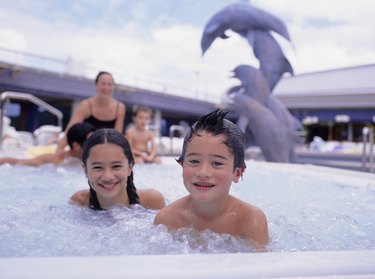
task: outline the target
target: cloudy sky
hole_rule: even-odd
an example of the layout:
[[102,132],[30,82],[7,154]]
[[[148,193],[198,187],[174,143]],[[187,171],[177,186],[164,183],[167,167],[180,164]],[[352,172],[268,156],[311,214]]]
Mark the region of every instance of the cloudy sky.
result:
[[[257,66],[250,47],[244,39],[233,33],[228,40],[217,39],[205,55],[201,58],[200,39],[204,26],[211,16],[225,6],[237,2],[233,0],[54,0],[0,0],[0,60],[11,59],[21,63],[24,58],[19,55],[11,55],[3,48],[50,57],[67,62],[67,69],[91,77],[99,70],[106,70],[113,73],[117,82],[143,86],[196,97],[209,96],[218,98],[231,86],[239,82],[229,78],[230,71],[239,64],[249,64]],[[375,0],[250,0],[251,4],[278,17],[286,24],[292,39],[292,45],[281,38],[277,38],[293,67],[296,74],[375,63]]]

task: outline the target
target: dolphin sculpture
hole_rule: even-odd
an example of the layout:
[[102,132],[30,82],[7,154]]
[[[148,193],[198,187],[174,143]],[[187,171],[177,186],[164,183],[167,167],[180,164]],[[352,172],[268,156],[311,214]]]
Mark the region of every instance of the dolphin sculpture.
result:
[[251,5],[244,3],[236,3],[225,7],[214,15],[207,23],[204,29],[201,40],[201,45],[202,55],[206,52],[216,38],[219,37],[223,39],[230,38],[224,33],[228,30],[231,30],[243,36],[246,36],[247,32],[254,29],[265,31],[273,31],[284,37],[286,39],[290,41],[290,36],[286,27],[282,21],[276,17]]
[[282,50],[278,43],[275,39],[270,33],[257,30],[251,30],[247,32],[247,37],[249,44],[253,47],[253,51],[255,56],[259,61],[260,65],[260,69],[264,74],[270,89],[270,92],[272,92],[276,85],[282,77],[284,73],[289,73],[293,75],[294,73],[293,69],[288,59],[284,55]]
[[[250,96],[239,93],[232,93],[230,97],[232,100],[230,107],[236,111],[240,111],[249,121],[248,129],[251,131],[251,135],[254,139],[256,143],[261,149],[264,157],[267,161],[274,162],[289,162],[289,151],[288,132],[280,126],[280,123],[276,116],[260,103]],[[246,146],[250,146],[248,142]],[[247,134],[246,138],[248,138]]]
[[296,162],[294,144],[298,138],[295,132],[299,124],[297,119],[291,115],[284,105],[271,94],[284,73],[293,73],[293,68],[276,40],[269,32],[273,31],[291,42],[287,28],[281,20],[274,16],[247,3],[237,3],[225,7],[211,17],[205,26],[201,39],[202,57],[218,36],[223,39],[229,38],[226,33],[229,29],[246,39],[252,48],[254,55],[259,61],[260,70],[248,65],[240,65],[233,70],[234,76],[241,81],[241,85],[230,88],[227,94],[230,98],[230,107],[239,113],[237,124],[245,134],[248,146],[255,144],[260,147],[266,160],[276,162]]
[[268,99],[270,94],[270,90],[266,80],[263,74],[257,69],[249,65],[244,65],[244,64],[236,67],[233,71],[233,78],[239,79],[241,83],[240,87],[244,88],[244,93],[255,98],[259,102],[265,105]]
[[269,89],[261,72],[257,69],[249,65],[242,64],[236,67],[233,71],[234,75],[232,76],[240,80],[241,85],[232,87],[232,91],[237,91],[242,88],[244,89],[244,94],[254,97],[258,101],[270,109],[280,120],[285,126],[300,129],[302,125],[287,109],[278,99],[271,95]]
[[213,16],[206,25],[201,38],[201,44],[202,56],[206,52],[216,38],[219,37],[224,39],[229,38],[225,33],[228,29],[237,33],[241,36],[247,39],[248,43],[252,46],[254,55],[259,61],[260,69],[265,76],[272,93],[274,88],[285,72],[293,74],[293,69],[289,61],[284,55],[282,50],[278,43],[269,31],[274,31],[290,41],[290,37],[286,27],[283,22],[274,16],[251,5],[246,3],[235,3],[224,8]]
[[[242,85],[233,87],[228,91],[229,95],[235,92],[240,92],[245,95],[252,97],[256,101],[263,105],[273,113],[278,120],[281,128],[287,130],[288,140],[290,142],[290,146],[288,147],[290,156],[289,162],[296,162],[296,157],[293,144],[301,141],[296,132],[303,124],[298,125],[299,120],[296,119],[278,99],[271,95],[268,86],[262,73],[257,69],[249,65],[238,65],[233,71],[234,77],[239,79]],[[242,126],[246,124],[242,110],[238,121]],[[239,127],[244,131],[247,130],[243,127]]]

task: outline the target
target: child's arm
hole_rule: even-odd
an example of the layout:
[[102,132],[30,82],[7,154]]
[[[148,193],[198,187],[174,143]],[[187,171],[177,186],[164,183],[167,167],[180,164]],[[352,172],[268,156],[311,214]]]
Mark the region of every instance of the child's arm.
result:
[[123,133],[124,129],[125,116],[126,112],[126,107],[123,102],[119,102],[119,107],[118,112],[116,116],[116,121],[115,126],[114,128],[121,133]]
[[43,164],[52,163],[57,164],[61,162],[60,155],[59,153],[55,153],[51,154],[44,154],[34,157],[36,158],[21,159],[8,157],[0,158],[0,165],[6,163],[13,165],[21,165],[37,167]]
[[157,147],[155,141],[155,137],[154,133],[150,131],[150,137],[151,149],[150,156],[152,156],[154,158],[156,156],[157,152]]

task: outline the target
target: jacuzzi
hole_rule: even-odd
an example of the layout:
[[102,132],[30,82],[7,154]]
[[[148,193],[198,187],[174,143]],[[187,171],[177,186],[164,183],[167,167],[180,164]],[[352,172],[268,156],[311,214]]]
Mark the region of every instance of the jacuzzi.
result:
[[[204,232],[199,236],[190,233],[189,229],[170,235],[163,226],[154,226],[152,222],[156,212],[137,207],[132,209],[116,208],[108,212],[94,212],[86,208],[80,208],[68,203],[70,195],[78,189],[87,188],[87,183],[79,164],[69,164],[57,167],[49,165],[37,168],[5,165],[0,167],[0,278],[241,278],[282,277],[375,277],[375,175],[371,174],[307,165],[293,165],[248,161],[243,180],[232,186],[231,193],[261,208],[265,212],[268,219],[271,241],[268,252],[255,253],[241,240],[226,235]],[[134,166],[136,188],[157,188],[164,194],[168,203],[186,194],[181,177],[181,167],[171,158],[163,158],[164,165]]]

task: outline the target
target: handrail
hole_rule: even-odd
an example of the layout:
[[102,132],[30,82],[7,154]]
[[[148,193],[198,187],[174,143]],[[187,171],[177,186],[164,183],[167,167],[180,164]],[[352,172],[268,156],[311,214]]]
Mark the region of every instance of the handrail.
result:
[[[220,102],[219,98],[213,95],[203,91],[173,84],[143,76],[133,76],[127,73],[114,69],[112,73],[119,85],[124,84],[135,87],[141,87],[148,90],[163,93],[174,96],[184,97],[215,103]],[[14,56],[14,58],[1,61],[0,62],[10,63],[16,66],[31,66],[31,67],[39,70],[56,72],[62,74],[66,74],[69,67],[69,63],[74,60],[68,58],[64,60],[40,55],[32,53],[9,49],[0,46],[0,52],[5,52],[7,57]],[[85,70],[80,74],[70,73],[74,75],[87,78],[92,78],[102,69],[98,69],[90,65],[85,65]],[[190,94],[185,93],[190,92]]]
[[2,149],[3,137],[3,125],[4,105],[6,100],[11,99],[26,100],[31,102],[41,107],[42,107],[49,112],[57,117],[58,123],[58,127],[59,125],[63,131],[62,126],[63,126],[62,121],[63,117],[63,113],[59,110],[38,98],[30,94],[24,93],[14,92],[10,91],[6,91],[1,94],[0,101],[0,150]]
[[[369,172],[373,173],[374,171],[374,128],[364,127],[362,130],[363,142],[362,161],[362,168],[365,172],[367,168],[367,154],[369,154]],[[369,145],[369,150],[367,153],[367,142]]]

